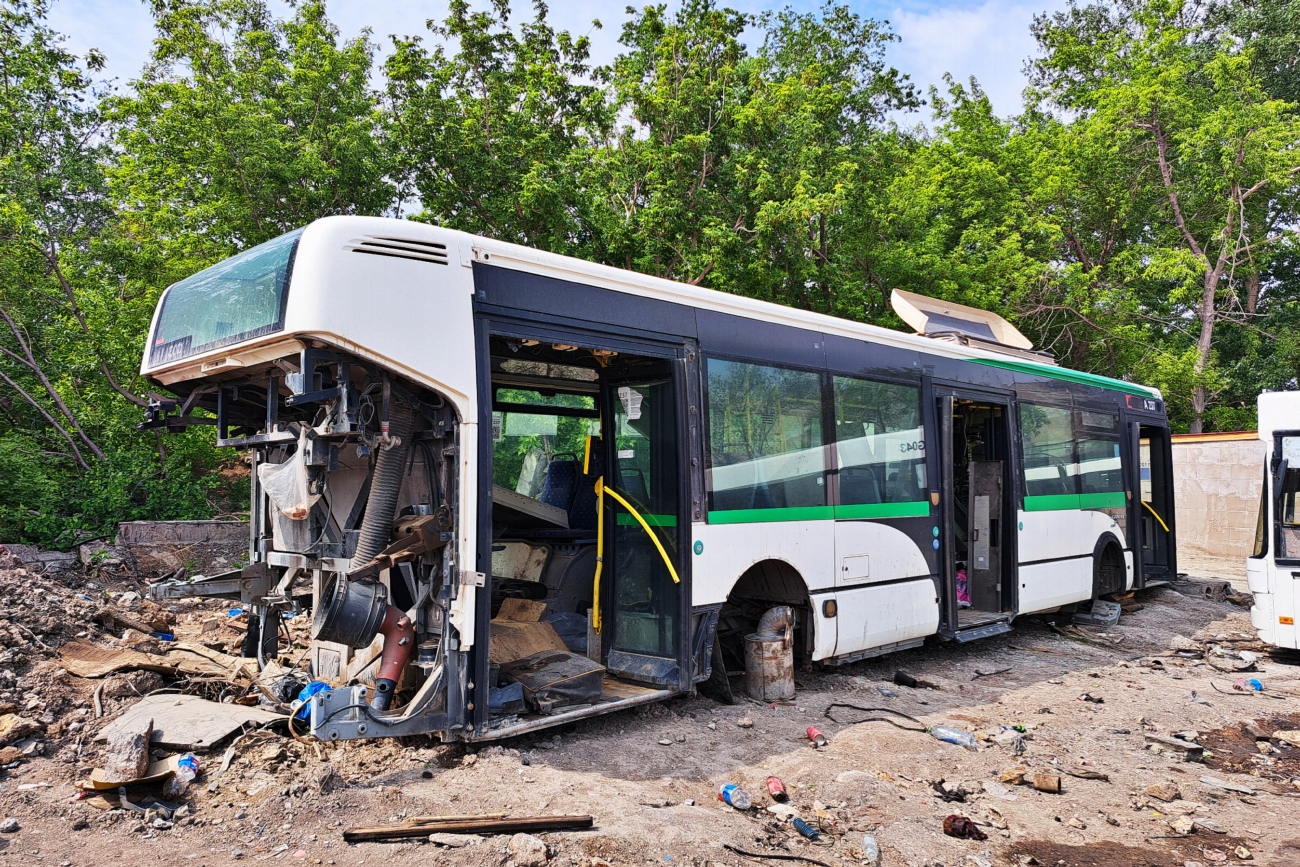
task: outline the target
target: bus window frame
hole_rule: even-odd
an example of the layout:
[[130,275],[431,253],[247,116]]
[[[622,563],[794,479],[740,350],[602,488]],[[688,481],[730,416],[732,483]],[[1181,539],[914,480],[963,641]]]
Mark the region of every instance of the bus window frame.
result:
[[[1271,494],[1273,551],[1280,552],[1285,549],[1282,540],[1283,527],[1282,518],[1282,476],[1281,472],[1283,459],[1282,450],[1282,440],[1289,438],[1300,438],[1300,429],[1273,431],[1273,446],[1269,468]],[[1274,554],[1274,564],[1290,567],[1300,566],[1300,556],[1290,557],[1283,557]],[[1292,468],[1288,465],[1287,469],[1300,471],[1300,467]],[[1287,525],[1293,527],[1298,525]]]
[[[827,404],[831,383],[831,373],[823,366],[800,365],[719,353],[701,352],[698,369],[701,386],[701,401],[704,435],[702,440],[704,479],[704,522],[713,524],[712,516],[731,512],[762,511],[781,512],[788,508],[829,509],[828,517],[815,520],[833,520],[832,485],[836,480],[832,478],[833,432],[827,429],[828,422],[833,420],[832,410]],[[742,510],[726,509],[718,510],[713,508],[713,490],[712,407],[710,402],[709,365],[713,361],[746,364],[761,367],[774,368],[814,374],[819,377],[819,389],[821,434],[823,505],[810,507],[776,507],[760,510],[746,509]],[[775,515],[771,518],[755,521],[732,521],[720,520],[715,523],[773,523],[785,520],[802,520],[797,518],[783,518]]]

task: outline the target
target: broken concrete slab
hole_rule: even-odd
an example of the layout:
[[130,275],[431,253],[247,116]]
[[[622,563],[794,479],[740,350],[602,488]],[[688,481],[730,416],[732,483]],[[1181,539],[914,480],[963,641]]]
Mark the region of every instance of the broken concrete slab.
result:
[[1204,760],[1204,748],[1198,744],[1156,734],[1148,733],[1145,737],[1146,749],[1161,755],[1189,762],[1199,762]]
[[225,738],[248,724],[261,725],[288,719],[285,715],[259,708],[212,702],[194,696],[174,695],[154,695],[146,697],[102,730],[99,736],[101,740],[111,737],[118,727],[130,727],[146,717],[154,720],[153,741],[155,745],[178,750],[206,751]]

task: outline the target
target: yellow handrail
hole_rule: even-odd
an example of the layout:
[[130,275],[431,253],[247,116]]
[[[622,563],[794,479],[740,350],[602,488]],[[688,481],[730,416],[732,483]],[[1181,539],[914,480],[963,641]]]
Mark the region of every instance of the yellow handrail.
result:
[[641,515],[627,500],[611,487],[604,486],[603,475],[595,482],[595,490],[598,500],[598,538],[597,563],[593,586],[593,603],[592,628],[599,633],[601,626],[599,599],[599,587],[603,564],[603,497],[606,492],[626,509],[639,524],[652,541],[668,569],[674,583],[679,584],[680,578],[668,554],[648,524]]
[[1171,530],[1161,517],[1151,505],[1145,501],[1142,501],[1142,505],[1150,512],[1164,529],[1166,533]]
[[593,630],[599,635],[602,624],[600,612],[600,581],[603,568],[603,530],[604,520],[603,499],[604,489],[602,476],[597,479],[594,486],[597,497],[598,527],[597,553],[595,574],[593,584],[593,597],[591,621]]

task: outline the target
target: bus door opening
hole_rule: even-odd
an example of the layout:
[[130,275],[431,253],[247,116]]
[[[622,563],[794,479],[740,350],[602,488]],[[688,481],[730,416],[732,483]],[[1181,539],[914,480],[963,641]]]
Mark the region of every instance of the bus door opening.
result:
[[[681,514],[675,361],[545,340],[494,336],[490,338],[492,411],[491,538],[489,681],[496,696],[489,710],[494,736],[543,725],[560,713],[585,715],[665,696],[681,687],[678,649],[685,588],[681,583],[677,521]],[[520,671],[523,659],[559,651],[552,669]],[[558,684],[569,678],[575,688],[553,687],[539,693],[532,685],[553,678]],[[577,685],[585,679],[601,683],[599,695],[584,695]]]
[[1015,583],[1009,575],[1016,562],[1006,543],[1013,536],[1007,531],[1015,517],[1011,514],[1010,451],[1007,405],[976,398],[939,397],[944,478],[943,496],[947,499],[945,530],[947,544],[943,546],[944,618],[948,633],[960,639],[979,637],[1005,630],[1008,618],[1015,608]]
[[1142,587],[1174,578],[1176,567],[1176,542],[1174,534],[1174,515],[1171,443],[1168,428],[1135,423],[1138,441],[1138,489],[1140,494],[1136,508],[1139,512],[1136,523],[1140,537]]

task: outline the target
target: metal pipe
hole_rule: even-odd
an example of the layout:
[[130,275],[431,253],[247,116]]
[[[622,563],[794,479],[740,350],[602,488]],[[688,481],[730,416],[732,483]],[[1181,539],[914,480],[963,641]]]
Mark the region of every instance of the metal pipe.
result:
[[793,615],[791,606],[777,606],[770,609],[763,614],[757,626],[756,635],[763,640],[774,640],[784,638],[792,623]]
[[385,711],[390,707],[394,690],[408,659],[415,637],[415,629],[410,619],[397,607],[389,605],[379,631],[384,637],[384,646],[376,679],[376,691],[370,703],[375,711]]

